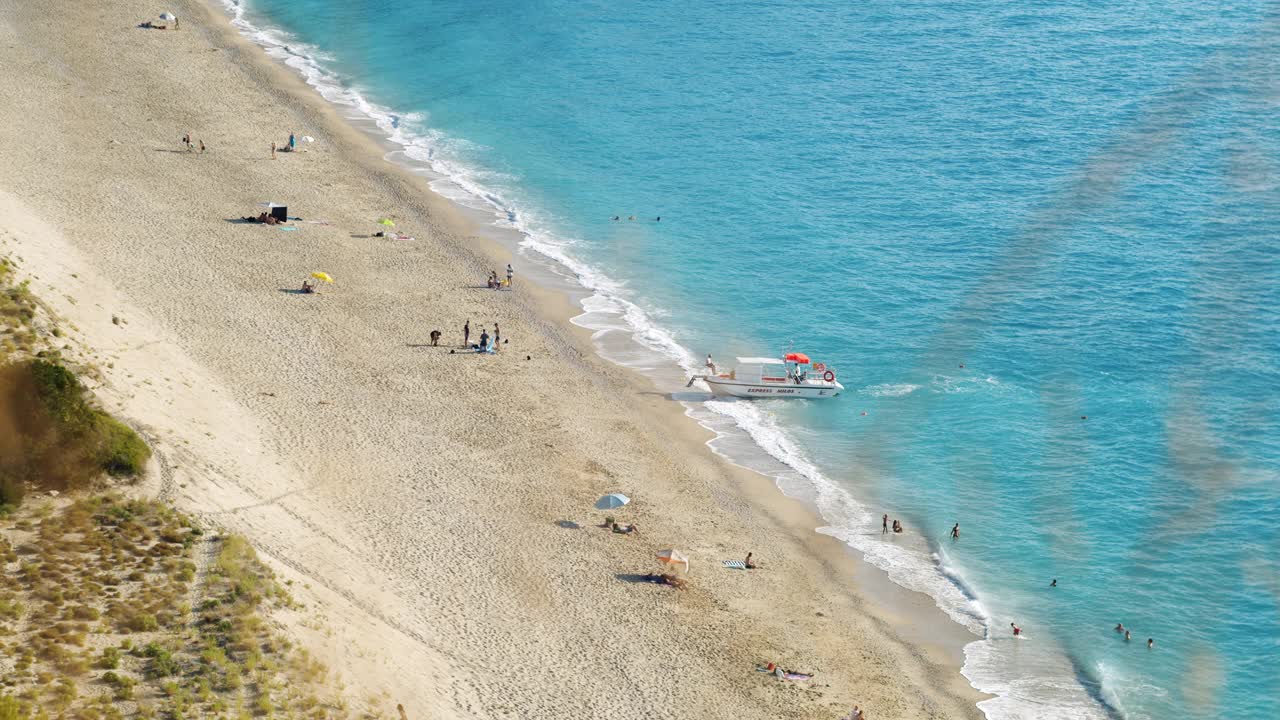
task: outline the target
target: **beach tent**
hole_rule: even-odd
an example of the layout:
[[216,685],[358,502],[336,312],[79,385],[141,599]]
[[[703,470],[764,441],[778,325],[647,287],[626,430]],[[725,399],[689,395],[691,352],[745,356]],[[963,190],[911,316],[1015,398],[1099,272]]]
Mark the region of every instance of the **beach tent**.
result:
[[270,214],[278,220],[283,222],[288,220],[287,206],[273,204],[270,205]]
[[659,561],[670,565],[679,564],[683,564],[687,573],[689,570],[689,560],[685,555],[674,549],[666,549],[658,552],[657,557]]
[[601,510],[606,510],[615,509],[626,505],[631,501],[628,497],[620,493],[610,493],[600,498],[595,504],[595,508]]
[[169,12],[164,12],[159,15],[159,19],[165,21],[173,21],[177,19],[175,15]]

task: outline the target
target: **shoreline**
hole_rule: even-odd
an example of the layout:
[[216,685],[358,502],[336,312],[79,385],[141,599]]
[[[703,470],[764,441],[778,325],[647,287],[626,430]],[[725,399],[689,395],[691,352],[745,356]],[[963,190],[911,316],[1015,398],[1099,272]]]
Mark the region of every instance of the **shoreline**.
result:
[[[646,373],[609,357],[595,337],[599,330],[579,321],[592,312],[582,307],[581,300],[594,292],[566,275],[574,271],[533,248],[526,256],[520,247],[527,234],[516,228],[500,227],[493,222],[494,209],[471,207],[442,194],[430,186],[438,181],[453,181],[409,157],[392,159],[392,155],[404,155],[403,147],[394,141],[363,112],[341,112],[343,107],[321,97],[321,101],[357,132],[367,137],[383,154],[382,161],[389,166],[424,182],[433,198],[454,212],[461,233],[482,240],[481,250],[498,267],[513,260],[531,261],[536,267],[530,283],[527,264],[520,269],[521,289],[535,293],[537,310],[562,327],[573,330],[580,352],[592,354],[634,377],[636,395],[651,394],[660,388],[665,372]],[[724,462],[742,471],[745,477],[766,481],[767,490],[754,494],[761,504],[779,500],[800,506],[800,512],[788,513],[800,529],[808,529],[825,545],[829,542],[837,547],[813,551],[832,555],[833,561],[846,554],[854,561],[849,567],[850,578],[869,569],[873,584],[869,590],[881,612],[897,618],[912,629],[922,620],[928,632],[915,633],[922,643],[935,645],[931,650],[945,657],[959,669],[964,661],[964,644],[982,639],[945,614],[932,597],[894,583],[885,571],[864,560],[861,552],[838,538],[817,531],[827,524],[810,502],[787,495],[768,474],[741,463],[708,447],[719,435],[690,414],[696,402],[677,399],[667,392],[671,403],[683,409],[677,411],[697,427],[702,436],[687,452],[713,452]],[[281,59],[266,56],[266,60],[289,73],[318,95],[317,88],[295,68],[286,65]],[[225,0],[204,0],[215,19]],[[655,412],[655,421],[665,423],[677,421],[662,408]],[[906,613],[889,613],[888,608],[904,603],[910,608]],[[233,26],[232,30],[255,47],[262,47]],[[625,342],[652,353],[630,337]],[[991,697],[978,692],[978,698]]]
[[[958,697],[970,702],[971,710],[964,716],[978,716],[978,710],[971,705],[984,697],[970,688],[959,672],[962,630],[933,605],[932,599],[894,586],[882,573],[858,559],[852,549],[841,542],[814,532],[822,523],[813,512],[796,501],[785,497],[769,478],[744,469],[728,467],[729,463],[717,457],[705,446],[712,433],[699,426],[692,432],[685,422],[695,422],[690,418],[681,418],[671,413],[685,414],[682,406],[665,398],[654,398],[648,379],[624,369],[609,365],[601,358],[596,357],[589,331],[571,323],[577,313],[570,298],[560,293],[522,283],[520,295],[528,294],[529,300],[520,299],[521,305],[533,308],[529,318],[521,320],[532,330],[547,332],[538,350],[541,355],[562,358],[576,370],[596,378],[588,381],[601,386],[604,393],[628,398],[631,411],[638,411],[641,420],[634,423],[667,445],[680,448],[673,454],[681,464],[698,467],[701,477],[734,484],[707,488],[709,495],[739,492],[745,500],[744,504],[751,518],[767,517],[773,538],[781,538],[807,556],[795,562],[806,566],[801,575],[815,572],[825,575],[823,588],[835,594],[848,594],[847,607],[879,631],[881,640],[892,642],[892,637],[919,640],[910,644],[903,641],[897,650],[907,658],[914,658],[917,664],[903,673],[920,682],[944,686],[951,701],[936,698],[940,706],[948,706]],[[286,111],[308,120],[317,127],[323,127],[332,140],[320,154],[329,154],[334,147],[342,161],[363,169],[374,182],[382,182],[376,193],[382,192],[408,206],[418,206],[436,225],[448,227],[447,234],[460,239],[451,246],[445,245],[439,255],[441,259],[472,269],[472,277],[481,277],[483,271],[476,255],[497,262],[505,262],[510,253],[460,212],[446,199],[430,192],[424,179],[385,160],[374,139],[351,127],[344,133],[340,125],[346,122],[333,107],[322,99],[294,73],[269,58],[231,27],[219,9],[199,4],[179,3],[180,11],[200,20],[184,26],[182,33],[206,33],[216,47],[227,50],[238,56],[231,61],[238,71],[254,73],[269,87],[286,95],[287,102],[277,101]],[[251,503],[240,504],[225,497],[225,488],[209,487],[186,494],[175,491],[175,499],[181,504],[195,504],[198,512],[210,517],[248,507]],[[327,527],[325,533],[310,527],[311,538],[346,548],[355,559],[376,537],[368,533],[369,528],[358,525],[340,532]],[[259,531],[252,535],[257,539],[269,535],[268,555],[277,562],[294,552],[295,538],[268,523],[250,524],[250,529]],[[275,424],[252,419],[263,415],[266,408],[245,401],[246,390],[242,387],[239,393],[242,397],[227,401],[246,410],[246,415],[233,422],[250,426]],[[264,458],[278,453],[280,440],[266,440],[260,438],[244,438],[245,442],[261,444]],[[280,490],[290,493],[313,486],[289,477],[279,477]],[[47,256],[39,269],[42,282],[55,274],[54,267],[65,259]],[[150,330],[159,338],[172,334],[171,318],[161,317]],[[341,506],[335,507],[330,497],[317,513],[329,519],[343,516]],[[265,411],[271,421],[294,420],[283,424],[297,428],[297,419],[279,411]],[[215,388],[228,383],[226,370],[215,370],[207,387]],[[68,317],[85,312],[65,302],[58,302],[59,310]],[[680,498],[684,491],[667,488],[656,490],[655,496],[667,495],[669,500]],[[314,338],[298,337],[311,352],[325,352],[316,346]],[[848,588],[856,578],[860,583],[867,581],[874,591]],[[908,606],[907,612],[889,613],[886,606],[898,603]],[[145,303],[149,306],[160,306],[162,316],[176,312],[162,303]],[[393,596],[395,590],[381,590],[377,574],[370,571],[374,587]],[[293,467],[290,473],[304,477],[316,471]],[[312,567],[295,559],[285,565],[294,569]],[[363,200],[368,197],[367,190],[358,187],[351,194]],[[548,345],[566,339],[570,352]],[[116,373],[107,372],[112,380],[129,387]],[[343,256],[338,252],[328,252],[328,259],[335,262]],[[286,466],[298,463],[296,454],[283,460]],[[875,716],[894,716],[894,712],[875,709]],[[403,604],[403,600],[388,597],[387,606]],[[373,253],[358,254],[364,260],[374,263]],[[73,285],[69,270],[59,280]],[[139,417],[136,409],[130,416],[151,424],[151,419]],[[96,297],[107,290],[101,287],[91,289]],[[651,503],[654,511],[660,512],[664,509],[660,503]],[[200,452],[217,455],[218,449],[212,447]],[[252,228],[260,235],[269,232],[268,228]],[[198,376],[200,363],[195,363],[191,373]],[[739,554],[736,549],[723,549],[727,555]],[[121,392],[109,383],[106,392]],[[393,393],[384,396],[384,400],[395,402]],[[204,16],[189,11],[203,7]],[[268,526],[277,532],[275,537],[263,528]],[[413,384],[401,377],[400,381],[408,388]],[[297,577],[314,577],[304,570]],[[183,295],[171,292],[168,301]],[[868,595],[880,598],[879,602],[870,602]],[[154,133],[167,137],[168,129]],[[833,698],[842,704],[848,698]],[[280,251],[279,258],[287,256],[288,252]],[[42,227],[39,232],[49,232],[49,227]],[[310,161],[312,157],[306,156],[300,162]],[[444,295],[449,291],[442,289],[437,295]],[[275,347],[291,347],[276,342]],[[703,570],[712,574],[719,569]],[[918,692],[927,688],[911,687]],[[331,561],[330,555],[318,555]],[[721,585],[720,578],[715,578],[716,585]],[[694,575],[695,582],[704,579]],[[298,528],[286,526],[290,532]],[[267,500],[280,496],[268,495]],[[384,247],[383,252],[395,252]],[[164,369],[151,368],[159,373]],[[89,347],[101,348],[96,343]],[[448,698],[456,703],[457,697]],[[330,582],[341,585],[331,578]]]

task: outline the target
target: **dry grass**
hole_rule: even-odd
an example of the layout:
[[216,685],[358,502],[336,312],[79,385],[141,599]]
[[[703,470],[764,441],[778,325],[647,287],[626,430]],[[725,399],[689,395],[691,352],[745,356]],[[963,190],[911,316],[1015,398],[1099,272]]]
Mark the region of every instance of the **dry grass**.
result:
[[337,693],[328,689],[329,671],[304,650],[296,648],[270,623],[271,611],[294,604],[286,589],[258,559],[250,544],[239,536],[209,538],[190,519],[161,504],[109,495],[34,507],[25,507],[0,523],[0,665],[12,660],[13,672],[5,673],[0,685],[0,720],[23,720],[45,717],[92,718],[351,718]]

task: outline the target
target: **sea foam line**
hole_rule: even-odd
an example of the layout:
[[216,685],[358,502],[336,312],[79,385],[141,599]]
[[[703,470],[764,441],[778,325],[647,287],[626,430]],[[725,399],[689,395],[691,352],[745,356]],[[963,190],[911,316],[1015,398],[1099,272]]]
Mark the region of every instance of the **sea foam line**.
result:
[[[584,313],[572,321],[603,334],[621,331],[660,360],[674,364],[688,374],[698,369],[697,357],[639,305],[625,297],[625,286],[573,254],[577,241],[557,235],[534,208],[525,208],[498,187],[517,179],[473,167],[458,157],[467,143],[425,126],[421,115],[396,111],[371,101],[322,64],[328,57],[318,48],[299,41],[283,29],[257,26],[247,18],[245,0],[221,0],[231,18],[231,24],[268,54],[293,69],[327,101],[352,109],[375,125],[391,143],[400,146],[405,157],[427,168],[438,177],[429,184],[435,192],[464,206],[494,213],[494,225],[520,232],[520,248],[534,252],[557,265],[590,294],[581,301]],[[897,585],[928,594],[952,620],[980,635],[987,634],[988,615],[956,568],[949,567],[939,555],[914,552],[881,540],[866,529],[876,526],[874,513],[820,471],[764,405],[745,401],[684,402],[687,414],[717,435],[708,445],[726,460],[773,477],[783,493],[811,498],[828,526],[817,529],[857,549],[867,561],[884,571]],[[1010,696],[980,705],[990,718],[1024,717],[1027,708]],[[866,388],[862,392],[875,396],[901,396],[920,389],[910,384]],[[735,432],[748,439],[758,453],[729,454],[721,448],[737,439]],[[966,672],[977,689],[999,693],[1000,682],[980,681]],[[982,656],[994,650],[985,639],[967,646],[967,657],[983,645]]]

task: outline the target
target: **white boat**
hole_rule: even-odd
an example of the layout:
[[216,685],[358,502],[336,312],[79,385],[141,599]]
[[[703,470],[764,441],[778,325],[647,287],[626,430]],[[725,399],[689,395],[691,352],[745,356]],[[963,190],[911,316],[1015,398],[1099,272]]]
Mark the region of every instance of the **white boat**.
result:
[[807,354],[787,353],[782,359],[757,357],[737,357],[737,366],[728,373],[713,372],[695,376],[690,380],[690,384],[699,379],[705,382],[716,397],[757,398],[791,398],[816,399],[836,397],[845,388],[837,381],[834,369],[819,363],[811,364]]

